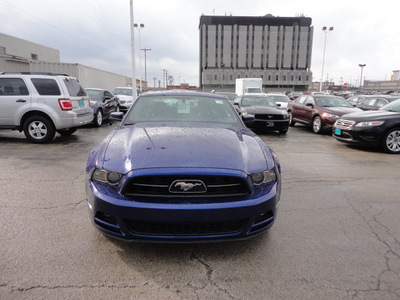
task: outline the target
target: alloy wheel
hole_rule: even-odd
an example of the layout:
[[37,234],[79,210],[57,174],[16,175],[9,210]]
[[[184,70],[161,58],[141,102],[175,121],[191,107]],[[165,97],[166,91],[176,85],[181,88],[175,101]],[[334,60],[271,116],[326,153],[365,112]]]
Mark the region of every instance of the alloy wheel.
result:
[[393,153],[400,153],[400,129],[393,129],[386,134],[385,143],[385,147],[388,152]]

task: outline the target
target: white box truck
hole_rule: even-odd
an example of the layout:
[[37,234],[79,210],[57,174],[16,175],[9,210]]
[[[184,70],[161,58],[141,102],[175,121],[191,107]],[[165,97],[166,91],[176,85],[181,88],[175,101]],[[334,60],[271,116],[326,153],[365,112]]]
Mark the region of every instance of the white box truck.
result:
[[240,78],[236,79],[236,95],[241,96],[245,94],[264,94],[262,90],[262,78]]

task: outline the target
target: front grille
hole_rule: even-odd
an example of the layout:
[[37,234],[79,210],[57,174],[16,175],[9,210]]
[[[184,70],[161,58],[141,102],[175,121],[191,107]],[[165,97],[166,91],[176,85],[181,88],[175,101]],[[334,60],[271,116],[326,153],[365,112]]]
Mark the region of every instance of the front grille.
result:
[[207,223],[171,223],[151,222],[127,220],[125,222],[130,231],[136,234],[145,235],[172,236],[188,236],[211,235],[216,235],[234,233],[240,232],[247,223],[247,219],[241,219],[239,220],[234,220],[217,222]]
[[[248,187],[246,181],[242,178],[230,176],[219,176],[201,175],[197,176],[189,175],[181,175],[177,176],[165,175],[159,175],[155,176],[146,176],[134,177],[127,182],[126,187],[123,194],[127,196],[164,196],[185,197],[189,196],[193,197],[216,196],[226,196],[245,195],[249,193]],[[196,184],[199,182],[204,183],[205,188],[199,190],[195,188],[186,191],[182,188],[179,192],[170,187],[177,182],[192,183]]]
[[264,120],[268,121],[277,120],[284,120],[284,115],[265,114],[255,114],[255,119],[258,120]]
[[336,121],[335,126],[338,129],[342,129],[349,130],[355,123],[355,121],[348,120],[342,119],[340,119]]

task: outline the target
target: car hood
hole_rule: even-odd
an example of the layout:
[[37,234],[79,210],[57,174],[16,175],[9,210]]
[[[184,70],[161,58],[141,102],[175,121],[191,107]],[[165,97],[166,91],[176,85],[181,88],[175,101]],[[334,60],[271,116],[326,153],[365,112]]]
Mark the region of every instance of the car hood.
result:
[[371,111],[362,111],[354,113],[347,114],[341,117],[344,119],[355,120],[353,121],[365,120],[384,119],[389,117],[395,117],[400,118],[400,112],[389,111],[381,110],[375,110]]
[[103,158],[103,168],[125,174],[131,170],[153,168],[208,168],[241,170],[250,173],[259,172],[272,167],[267,165],[264,150],[260,145],[257,137],[249,130],[245,128],[197,127],[161,125],[146,125],[142,123],[131,126],[121,126],[110,134],[108,143],[103,143],[98,157]]
[[262,106],[244,106],[246,107],[242,107],[243,111],[244,111],[250,114],[270,114],[283,115],[287,114],[286,110],[281,109],[277,108]]
[[362,110],[358,108],[338,107],[320,107],[320,110],[324,112],[329,112],[327,113],[335,114],[341,116],[345,114],[353,113],[358,112],[362,112]]

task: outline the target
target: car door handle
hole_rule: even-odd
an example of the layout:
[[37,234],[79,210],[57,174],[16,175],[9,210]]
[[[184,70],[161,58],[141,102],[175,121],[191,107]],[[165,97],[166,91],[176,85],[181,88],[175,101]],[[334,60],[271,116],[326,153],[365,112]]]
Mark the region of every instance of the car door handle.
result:
[[16,101],[16,102],[20,103],[24,103],[27,101],[23,99],[19,99],[17,100]]

